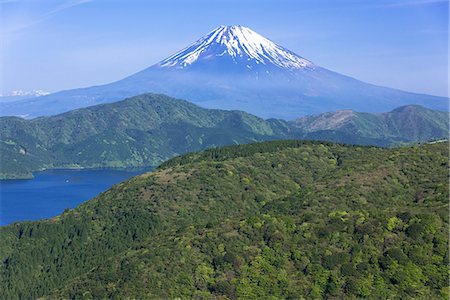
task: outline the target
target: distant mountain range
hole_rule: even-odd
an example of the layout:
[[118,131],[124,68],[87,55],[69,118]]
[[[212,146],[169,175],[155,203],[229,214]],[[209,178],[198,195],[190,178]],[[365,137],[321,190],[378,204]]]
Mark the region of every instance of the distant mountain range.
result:
[[31,178],[33,171],[49,168],[73,167],[82,168],[157,166],[167,159],[179,154],[224,145],[249,143],[258,141],[284,139],[304,139],[325,140],[346,143],[385,146],[444,138],[448,136],[448,113],[432,110],[417,106],[406,106],[384,114],[359,113],[351,111],[341,111],[305,117],[292,122],[276,119],[265,120],[241,111],[228,111],[202,108],[184,100],[179,100],[163,95],[146,94],[109,104],[104,104],[76,110],[50,117],[42,117],[30,120],[17,117],[0,117],[0,178]]
[[318,115],[308,116],[298,119],[290,124],[298,128],[310,139],[315,139],[358,144],[369,144],[383,146],[387,146],[404,142],[405,143],[422,141],[426,141],[438,138],[447,138],[449,133],[449,113],[440,111],[432,110],[416,105],[410,105],[397,108],[389,112],[376,114],[356,112],[351,110],[344,110],[326,113]]
[[163,93],[171,96],[185,99],[207,108],[234,109],[242,110],[266,118],[272,117],[290,120],[305,115],[345,109],[369,112],[384,112],[403,105],[416,104],[439,110],[448,111],[448,98],[413,93],[372,85],[328,70],[272,42],[248,28],[241,26],[221,26],[186,48],[149,68],[118,81],[104,85],[64,91],[45,96],[2,105],[1,115],[12,115],[30,117],[56,114],[82,107],[117,101],[132,96],[148,92]]

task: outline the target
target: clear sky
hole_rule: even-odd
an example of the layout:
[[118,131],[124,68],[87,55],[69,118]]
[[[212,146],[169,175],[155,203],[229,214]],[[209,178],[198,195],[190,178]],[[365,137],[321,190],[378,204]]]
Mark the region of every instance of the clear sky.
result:
[[448,0],[440,0],[227,0],[162,0],[158,1],[116,0],[0,0],[0,19],[1,63],[0,94],[17,89],[41,89],[53,92],[60,90],[102,84],[117,80],[147,67],[178,51],[220,25],[244,25],[285,47],[323,67],[372,83],[410,91],[440,95],[447,95],[448,43]]

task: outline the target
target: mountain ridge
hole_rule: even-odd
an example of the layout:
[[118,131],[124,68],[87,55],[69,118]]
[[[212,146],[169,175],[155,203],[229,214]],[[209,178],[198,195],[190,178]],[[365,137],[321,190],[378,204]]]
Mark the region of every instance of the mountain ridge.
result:
[[277,139],[278,135],[283,136],[277,126],[244,112],[238,111],[206,110],[184,100],[174,99],[164,95],[146,94],[114,103],[102,104],[87,108],[82,108],[51,117],[41,117],[29,120],[16,117],[1,117],[0,130],[1,135],[0,152],[2,178],[11,177],[4,174],[23,174],[18,177],[31,177],[30,171],[50,168],[77,167],[91,168],[156,166],[165,160],[178,154],[226,144],[236,144],[269,139]]
[[[175,155],[224,145],[239,144],[268,140],[287,139],[301,139],[331,141],[342,143],[367,145],[388,146],[440,139],[448,137],[448,113],[421,108],[399,110],[390,113],[390,119],[386,121],[372,114],[356,113],[358,117],[350,126],[321,127],[314,124],[324,116],[309,116],[302,122],[288,122],[278,119],[263,119],[241,111],[207,110],[184,100],[176,99],[164,95],[144,94],[117,102],[84,108],[49,117],[41,117],[29,120],[16,117],[0,117],[0,179],[31,178],[34,171],[53,168],[115,168],[156,166]],[[331,117],[326,122],[337,123]]]
[[[326,113],[318,115],[306,116],[293,121],[294,124],[306,132],[312,132],[322,130],[335,130],[344,129],[345,126],[353,126],[358,127],[359,132],[368,135],[376,135],[378,131],[383,131],[384,136],[390,135],[394,136],[402,132],[405,136],[409,136],[413,139],[417,140],[441,136],[445,136],[447,130],[449,125],[448,122],[449,113],[441,111],[436,111],[431,115],[429,110],[421,106],[415,105],[405,105],[388,112],[372,114],[350,110],[344,110]],[[417,134],[417,128],[425,129],[421,133]],[[371,125],[359,122],[362,118],[367,123]]]

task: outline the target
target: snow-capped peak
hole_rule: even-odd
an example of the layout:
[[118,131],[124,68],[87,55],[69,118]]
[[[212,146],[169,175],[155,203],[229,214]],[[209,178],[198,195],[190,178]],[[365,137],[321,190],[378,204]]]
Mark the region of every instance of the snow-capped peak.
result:
[[235,63],[241,62],[245,63],[248,68],[252,68],[252,64],[273,65],[281,68],[296,69],[315,68],[313,63],[278,45],[250,29],[243,26],[221,26],[216,29],[190,46],[162,61],[157,66],[163,68],[183,68],[192,65],[196,62],[203,60],[209,60],[226,56],[230,56]]
[[0,94],[0,97],[23,97],[28,96],[26,97],[34,96],[38,97],[39,96],[44,96],[50,94],[50,92],[48,92],[41,90],[32,90],[28,91],[20,90],[13,90],[8,93],[4,94]]

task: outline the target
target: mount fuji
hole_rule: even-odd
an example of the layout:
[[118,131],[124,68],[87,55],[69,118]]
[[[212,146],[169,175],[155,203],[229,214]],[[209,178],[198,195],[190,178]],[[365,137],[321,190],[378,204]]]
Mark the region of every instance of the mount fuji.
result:
[[243,26],[220,26],[191,45],[158,63],[123,79],[109,84],[59,92],[45,96],[3,104],[0,115],[17,115],[31,117],[56,114],[74,109],[102,103],[114,102],[128,97],[147,92],[160,93],[188,100],[206,108],[235,109],[242,110],[266,118],[292,119],[309,114],[316,114],[336,110],[349,109],[366,112],[384,112],[403,105],[416,104],[439,110],[448,110],[448,98],[414,93],[373,85],[323,68],[285,48],[278,45],[248,28]]

